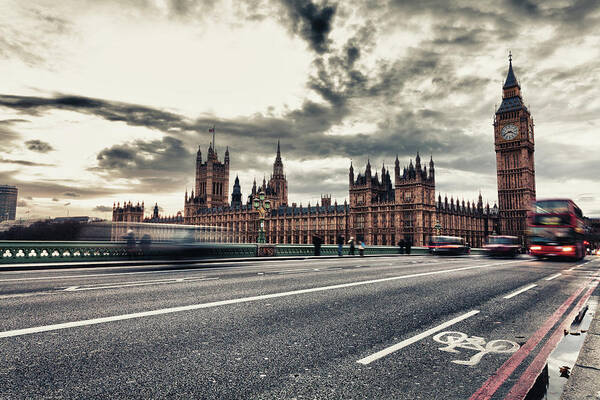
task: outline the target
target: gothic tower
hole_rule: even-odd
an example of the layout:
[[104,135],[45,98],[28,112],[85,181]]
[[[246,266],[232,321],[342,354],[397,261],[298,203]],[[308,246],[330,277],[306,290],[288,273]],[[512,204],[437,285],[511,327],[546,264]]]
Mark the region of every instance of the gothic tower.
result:
[[494,122],[494,137],[496,157],[500,228],[502,234],[524,237],[526,226],[526,215],[529,208],[536,195],[535,184],[534,145],[534,124],[530,113],[523,101],[520,85],[513,71],[511,54],[509,57],[509,69],[503,88],[502,103],[495,113]]
[[238,176],[237,175],[234,184],[231,199],[231,206],[234,208],[239,208],[243,205],[241,200],[242,196],[241,189]]
[[417,152],[414,166],[412,162],[400,172],[400,164],[397,156],[395,163],[395,203],[402,206],[397,214],[398,221],[395,226],[399,229],[397,237],[402,238],[420,246],[426,245],[433,232],[433,228],[436,222],[435,217],[436,206],[435,199],[435,166],[431,156],[429,163],[429,172],[426,166],[422,166],[420,156]]
[[269,181],[267,192],[272,192],[272,194],[266,193],[269,199],[272,195],[272,199],[276,202],[276,206],[288,206],[288,184],[287,179],[284,173],[282,160],[281,158],[280,143],[278,139],[276,158],[273,165],[273,172]]
[[200,148],[198,149],[196,161],[195,196],[193,191],[191,201],[199,208],[207,208],[227,206],[229,197],[228,193],[229,183],[229,163],[230,161],[228,148],[226,149],[224,161],[220,162],[213,142],[208,149],[208,156],[206,161],[202,163],[202,157]]

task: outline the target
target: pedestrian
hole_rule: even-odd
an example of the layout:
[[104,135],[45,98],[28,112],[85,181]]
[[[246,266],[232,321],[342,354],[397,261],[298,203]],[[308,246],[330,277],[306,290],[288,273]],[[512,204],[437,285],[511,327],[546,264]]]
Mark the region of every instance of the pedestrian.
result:
[[404,239],[401,239],[397,244],[397,245],[399,249],[399,254],[404,254],[404,248],[405,246]]
[[411,254],[412,238],[408,237],[410,238],[405,239],[405,253],[409,255]]
[[133,258],[136,254],[136,240],[135,235],[133,230],[129,229],[124,237],[126,241],[126,247],[128,258]]
[[314,254],[316,256],[320,256],[321,246],[323,241],[320,236],[315,235],[314,237],[313,235]]
[[355,244],[354,239],[352,236],[348,242],[350,246],[349,249],[349,254],[352,256],[356,255],[355,254]]
[[148,234],[144,234],[140,240],[139,245],[141,251],[143,256],[148,257],[150,254],[150,250],[152,239],[151,241],[151,236]]
[[366,248],[366,246],[364,242],[362,241],[360,241],[359,248],[359,254],[361,257],[364,256],[364,251]]
[[338,235],[337,239],[338,251],[338,256],[342,256],[343,249],[344,239],[341,235]]

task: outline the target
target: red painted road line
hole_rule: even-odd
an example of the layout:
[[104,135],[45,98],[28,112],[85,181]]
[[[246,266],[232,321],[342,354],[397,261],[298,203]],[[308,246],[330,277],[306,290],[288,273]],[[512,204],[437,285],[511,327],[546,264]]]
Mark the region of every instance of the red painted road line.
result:
[[516,352],[487,380],[468,400],[489,400],[496,391],[508,378],[539,343],[548,332],[564,314],[573,302],[590,282],[592,280],[587,280],[585,284],[578,288],[544,323],[520,349]]
[[532,362],[523,374],[511,389],[504,400],[520,400],[525,398],[547,361],[548,356],[555,348],[558,343],[564,336],[564,331],[561,329],[566,321],[570,326],[570,322],[574,319],[576,314],[582,309],[586,301],[587,301],[598,284],[597,280],[592,286],[582,297],[578,303],[563,322],[563,324],[560,324]]

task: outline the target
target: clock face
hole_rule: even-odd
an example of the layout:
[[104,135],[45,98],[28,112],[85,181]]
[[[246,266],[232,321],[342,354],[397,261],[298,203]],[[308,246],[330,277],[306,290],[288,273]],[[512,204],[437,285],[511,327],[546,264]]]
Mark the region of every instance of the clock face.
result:
[[506,140],[511,140],[518,136],[518,127],[515,125],[511,124],[504,126],[501,132],[501,136]]

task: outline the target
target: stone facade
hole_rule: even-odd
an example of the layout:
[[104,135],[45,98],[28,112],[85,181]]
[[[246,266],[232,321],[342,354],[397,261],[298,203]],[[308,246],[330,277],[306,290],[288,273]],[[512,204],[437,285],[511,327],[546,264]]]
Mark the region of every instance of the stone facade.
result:
[[[273,206],[265,221],[265,234],[267,243],[296,244],[311,244],[313,236],[320,236],[326,244],[335,244],[341,236],[346,242],[351,236],[372,245],[394,245],[402,239],[409,240],[416,246],[426,245],[431,235],[442,234],[462,236],[473,246],[481,246],[487,236],[497,230],[497,208],[484,207],[481,196],[478,202],[441,201],[441,195],[435,200],[435,169],[433,159],[429,160],[429,169],[421,164],[420,156],[401,171],[398,158],[396,159],[393,185],[390,173],[383,165],[380,178],[379,172],[372,173],[371,165],[369,161],[364,172],[354,175],[354,166],[349,167],[349,203],[339,204],[331,202],[331,196],[323,195],[319,204],[305,206],[293,204],[288,205],[287,193],[288,189],[287,179],[283,172],[283,165],[279,143],[271,177],[267,183],[266,177],[260,187],[254,184],[245,204],[241,203],[241,189],[237,177],[235,183],[230,206],[206,207],[204,203],[186,195],[184,224],[215,227],[217,238],[209,238],[229,242],[249,243],[258,241],[258,212],[251,207],[251,199],[262,191]],[[202,185],[204,177],[196,180]]]
[[[322,237],[324,244],[335,244],[341,236],[346,242],[351,236],[370,245],[394,245],[401,240],[408,240],[417,246],[426,245],[433,234],[461,236],[473,246],[480,247],[488,235],[498,232],[498,208],[483,204],[481,194],[477,202],[460,200],[435,198],[435,166],[432,157],[426,166],[422,166],[420,155],[401,170],[398,157],[395,162],[393,185],[390,171],[384,167],[373,175],[370,161],[363,172],[355,175],[353,164],[349,169],[349,203],[339,204],[327,195],[322,196],[319,204],[303,206],[294,204],[288,205],[287,192],[288,187],[278,144],[272,177],[257,188],[256,181],[244,205],[241,200],[241,187],[236,176],[231,204],[221,206],[207,207],[201,196],[185,195],[185,214],[172,217],[160,217],[157,204],[151,218],[143,218],[143,206],[126,203],[124,207],[114,206],[113,221],[120,221],[196,225],[207,227],[203,240],[237,243],[252,243],[258,241],[258,212],[252,208],[251,199],[262,191],[273,205],[265,220],[265,234],[267,243],[290,244],[311,244],[314,236]],[[208,174],[197,168],[201,175],[196,183],[205,188]],[[220,163],[215,155],[213,165]]]

